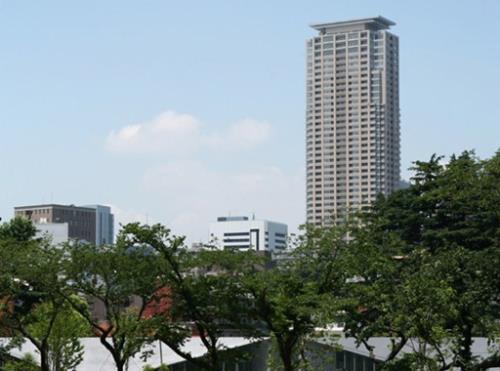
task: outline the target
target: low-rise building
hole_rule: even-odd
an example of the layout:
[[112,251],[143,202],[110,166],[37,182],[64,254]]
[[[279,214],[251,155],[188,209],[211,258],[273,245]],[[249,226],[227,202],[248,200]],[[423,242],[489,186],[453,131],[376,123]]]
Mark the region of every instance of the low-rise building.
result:
[[[109,207],[100,205],[84,206],[49,204],[40,204],[42,205],[21,206],[13,208],[15,216],[20,216],[32,221],[38,229],[49,233],[53,231],[57,233],[62,233],[63,227],[47,226],[54,224],[67,224],[67,239],[90,242],[99,245],[107,243],[113,243],[114,229],[114,218]],[[55,237],[59,238],[60,234]]]
[[286,224],[263,220],[250,219],[245,216],[229,216],[227,217],[218,217],[216,222],[210,224],[209,232],[210,236],[210,244],[222,249],[229,249],[265,251],[284,250],[287,246],[288,228]]
[[69,226],[67,222],[63,223],[35,223],[37,231],[36,237],[47,237],[51,239],[51,244],[58,245],[70,241],[69,234]]

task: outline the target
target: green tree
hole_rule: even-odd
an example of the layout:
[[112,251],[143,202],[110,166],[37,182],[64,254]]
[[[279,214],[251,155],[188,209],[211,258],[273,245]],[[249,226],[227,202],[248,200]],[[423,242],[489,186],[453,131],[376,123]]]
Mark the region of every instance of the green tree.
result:
[[336,311],[339,307],[346,280],[344,272],[339,264],[341,255],[346,246],[347,239],[343,228],[332,228],[322,229],[308,226],[303,235],[295,242],[296,246],[291,255],[271,269],[256,271],[246,277],[245,286],[253,303],[251,307],[254,318],[262,322],[266,332],[270,333],[278,351],[280,366],[276,368],[287,371],[299,370],[307,366],[306,347],[307,340],[320,328],[326,326],[335,320]]
[[[123,235],[127,245],[149,246],[158,252],[162,270],[159,276],[163,287],[168,288],[168,311],[157,315],[157,329],[156,336],[178,354],[199,369],[214,371],[220,369],[222,362],[229,359],[234,360],[245,356],[225,350],[220,343],[219,339],[227,330],[247,334],[253,327],[247,322],[249,303],[242,286],[241,280],[245,273],[253,269],[254,265],[261,261],[253,252],[241,252],[230,250],[217,250],[191,251],[185,248],[183,237],[172,236],[167,228],[159,224],[151,226],[136,224],[124,226]],[[198,335],[207,352],[204,357],[195,358],[182,349],[182,345],[194,334]]]
[[[473,336],[484,336],[495,342],[499,333],[500,277],[497,272],[500,262],[500,152],[488,160],[481,161],[471,152],[465,152],[458,156],[452,156],[448,164],[443,165],[441,158],[433,156],[429,162],[416,162],[411,187],[378,199],[368,213],[362,216],[360,225],[352,233],[354,237],[345,264],[352,276],[358,278],[349,291],[352,302],[346,309],[346,323],[348,334],[356,336],[362,343],[374,335],[390,335],[395,340],[387,363],[393,363],[403,347],[412,338],[431,348],[424,358],[437,362],[438,369],[457,367],[463,370],[479,370],[500,365],[500,354],[494,354],[486,359],[476,359],[472,353]],[[405,358],[405,362],[415,362],[424,359],[418,356]]]
[[20,217],[16,217],[9,221],[0,225],[0,241],[5,244],[6,243],[25,243],[29,241],[33,240],[36,234],[36,227],[30,222]]
[[111,353],[118,371],[125,370],[127,361],[141,350],[144,345],[152,341],[152,335],[154,331],[152,319],[143,314],[147,306],[154,298],[158,285],[158,259],[154,252],[149,248],[124,243],[123,231],[119,235],[116,244],[97,246],[86,244],[79,244],[67,246],[67,257],[65,271],[65,277],[68,285],[73,293],[88,300],[104,305],[104,318],[96,318],[88,310],[86,305],[81,305],[80,300],[75,300],[75,296],[66,295],[65,299],[74,309],[80,313],[98,336],[102,345]]
[[[50,334],[47,341],[48,343],[49,352],[48,356],[52,371],[59,371],[74,370],[80,364],[83,359],[84,350],[79,340],[80,337],[91,334],[88,324],[81,315],[77,312],[66,301],[61,301],[57,303],[61,306],[57,309],[58,314],[52,322],[52,313],[55,311],[53,307],[54,303],[46,302],[36,305],[29,314],[30,320],[26,331],[36,338],[42,338],[48,331],[51,325]],[[76,296],[71,299],[75,302],[79,302],[83,308],[86,304]]]
[[12,359],[6,362],[2,369],[4,371],[39,371],[40,369],[34,358],[31,354],[25,354],[22,358],[14,360]]
[[67,369],[73,369],[81,360],[81,347],[77,338],[84,333],[81,327],[82,321],[76,313],[64,304],[64,300],[59,294],[63,287],[61,280],[63,252],[49,244],[47,240],[34,238],[36,230],[30,222],[23,219],[16,218],[0,227],[0,278],[2,293],[2,305],[0,311],[0,322],[2,329],[12,336],[13,342],[17,344],[27,339],[34,345],[40,355],[40,366],[43,371]]

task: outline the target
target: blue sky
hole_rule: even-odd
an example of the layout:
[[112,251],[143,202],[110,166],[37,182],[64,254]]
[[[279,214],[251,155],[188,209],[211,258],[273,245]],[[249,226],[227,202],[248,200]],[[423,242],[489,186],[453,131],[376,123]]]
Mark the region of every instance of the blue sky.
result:
[[[102,203],[114,206],[119,221],[137,220],[167,223],[177,234],[187,234],[191,241],[207,238],[207,223],[219,215],[245,213],[289,223],[292,230],[304,220],[304,169],[305,39],[314,35],[310,23],[382,15],[398,23],[392,30],[400,37],[401,92],[402,176],[408,179],[411,161],[428,158],[432,153],[448,154],[474,148],[481,157],[491,156],[500,146],[500,83],[499,0],[355,1],[351,0],[307,1],[220,1],[124,1],[56,1],[0,0],[0,217],[9,218],[15,205],[49,202],[84,204]],[[139,132],[140,140],[130,141]]]

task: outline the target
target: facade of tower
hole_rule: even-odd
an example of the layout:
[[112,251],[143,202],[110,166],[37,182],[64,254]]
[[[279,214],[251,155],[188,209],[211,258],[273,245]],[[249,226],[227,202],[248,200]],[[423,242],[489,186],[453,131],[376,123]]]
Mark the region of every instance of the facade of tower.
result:
[[400,180],[400,144],[398,38],[387,30],[394,22],[382,17],[312,25],[319,35],[307,41],[307,67],[306,152],[307,223],[319,225],[328,225],[349,212],[370,204],[379,193],[388,194],[397,188]]

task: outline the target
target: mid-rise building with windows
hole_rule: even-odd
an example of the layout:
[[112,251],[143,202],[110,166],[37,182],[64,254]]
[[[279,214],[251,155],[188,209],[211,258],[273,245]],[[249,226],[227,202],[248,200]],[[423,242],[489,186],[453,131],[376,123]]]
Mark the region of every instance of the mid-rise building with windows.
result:
[[400,180],[400,139],[398,37],[387,30],[395,24],[388,19],[380,17],[311,25],[319,33],[307,41],[307,71],[306,146],[307,180],[306,188],[307,222],[318,225],[330,224],[348,212],[370,204],[379,193],[388,194],[397,188]]
[[265,251],[285,250],[287,246],[288,229],[286,224],[263,220],[250,219],[244,216],[230,216],[228,217],[219,217],[216,222],[210,224],[209,232],[210,236],[210,244],[222,249],[229,249]]
[[41,233],[47,233],[53,235],[54,240],[58,240],[67,239],[90,242],[99,245],[107,243],[113,243],[114,229],[114,218],[109,207],[99,205],[85,206],[46,204],[40,205],[14,207],[15,216],[22,216],[32,221],[37,227]]

